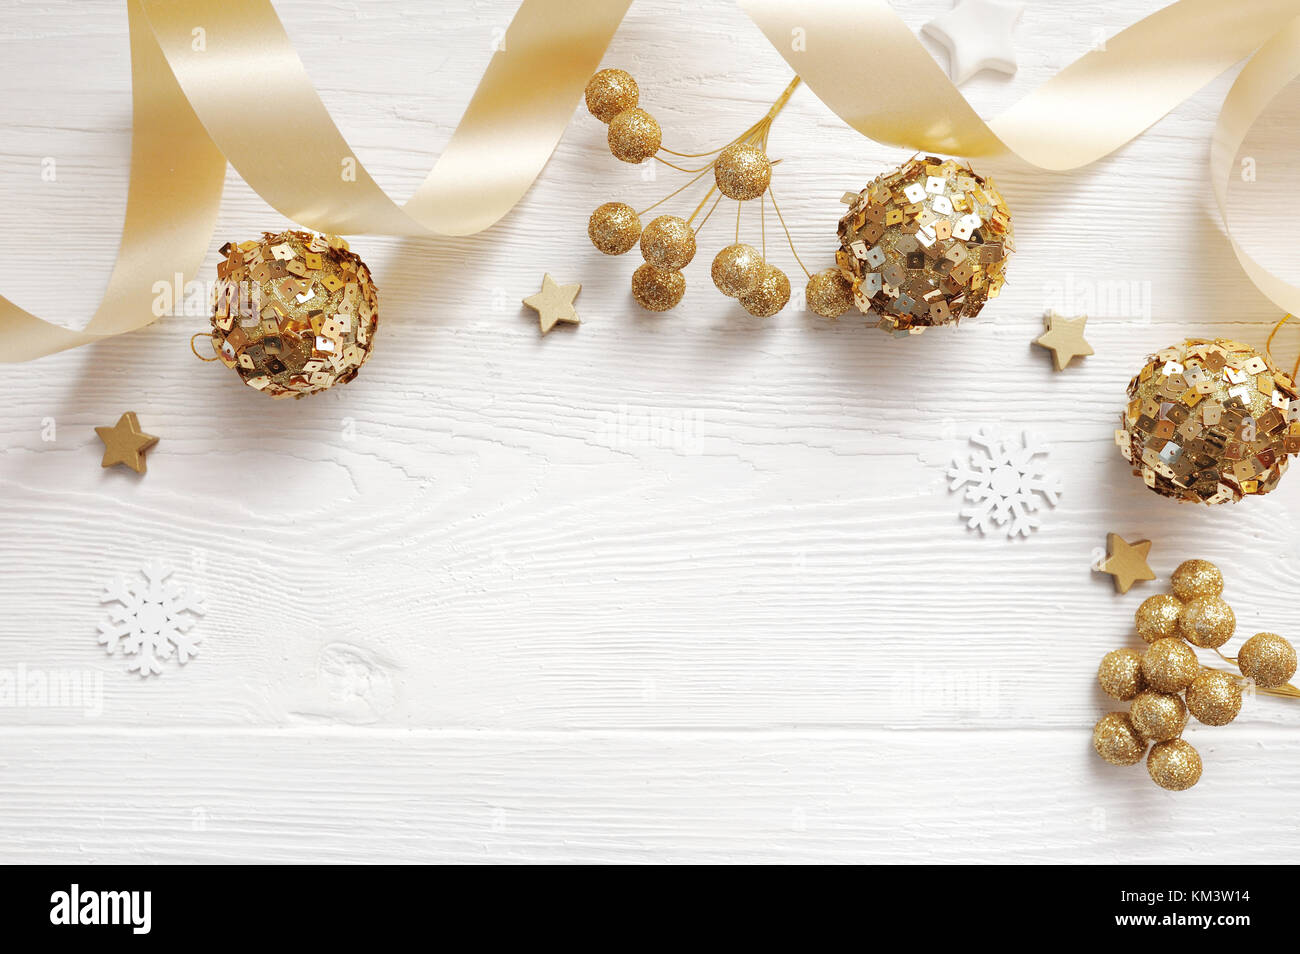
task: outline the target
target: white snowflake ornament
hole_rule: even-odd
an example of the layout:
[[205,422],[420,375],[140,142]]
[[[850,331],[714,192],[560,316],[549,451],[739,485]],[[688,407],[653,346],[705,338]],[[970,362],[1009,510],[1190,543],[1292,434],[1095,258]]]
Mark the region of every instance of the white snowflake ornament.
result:
[[197,653],[199,637],[188,635],[196,617],[204,614],[203,603],[189,588],[168,580],[173,571],[152,560],[141,572],[146,581],[142,586],[137,580],[130,583],[120,575],[104,589],[100,602],[119,604],[110,609],[111,622],[100,622],[98,641],[110,655],[119,650],[130,659],[126,671],[139,673],[142,678],[162,674],[162,661],[175,657],[179,664],[184,664]]
[[1024,432],[1023,441],[1004,437],[995,428],[983,427],[969,439],[978,449],[965,456],[958,456],[948,471],[951,491],[966,487],[964,498],[972,503],[960,511],[969,529],[977,528],[984,533],[1003,531],[1009,537],[1026,536],[1040,525],[1039,511],[1043,503],[1055,507],[1062,489],[1060,480],[1045,470],[1044,466],[1049,447],[1029,432]]

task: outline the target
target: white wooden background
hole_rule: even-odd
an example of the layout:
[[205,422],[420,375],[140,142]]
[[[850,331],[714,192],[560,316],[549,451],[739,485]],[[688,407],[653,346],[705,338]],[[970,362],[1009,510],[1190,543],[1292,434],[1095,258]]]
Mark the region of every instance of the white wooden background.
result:
[[[1300,849],[1300,704],[1259,698],[1227,729],[1189,728],[1206,764],[1202,783],[1182,795],[1154,788],[1142,767],[1112,769],[1090,751],[1090,725],[1110,707],[1092,677],[1103,652],[1135,643],[1130,614],[1162,581],[1119,596],[1089,565],[1108,530],[1155,540],[1151,562],[1162,578],[1191,555],[1219,562],[1242,630],[1300,635],[1296,600],[1298,476],[1269,497],[1211,511],[1160,500],[1132,477],[1110,441],[1126,382],[1147,352],[1185,336],[1226,334],[1260,344],[1277,313],[1246,281],[1223,239],[1206,180],[1210,131],[1231,76],[1222,77],[1116,155],[1078,173],[1052,174],[986,161],[1013,208],[1019,245],[1005,294],[959,331],[897,342],[849,317],[833,325],[791,308],[767,322],[749,318],[710,287],[707,263],[727,237],[725,219],[705,229],[684,305],[666,316],[640,312],[627,294],[635,257],[602,258],[584,236],[589,210],[612,198],[643,204],[681,182],[613,161],[598,123],[581,110],[527,200],[498,227],[474,239],[411,242],[354,236],[380,283],[382,325],[374,357],[354,384],[302,402],[272,402],[188,353],[203,316],[171,318],[132,336],[3,370],[0,399],[0,667],[103,673],[103,713],[36,707],[0,709],[0,861],[1185,861],[1284,860]],[[0,22],[0,290],[38,313],[76,324],[93,311],[115,255],[127,178],[130,106],[125,12],[117,2],[9,3]],[[448,138],[515,3],[422,4],[405,0],[280,0],[276,5],[334,117],[380,182],[398,197],[412,192]],[[786,64],[732,4],[637,0],[605,61],[632,70],[674,149],[709,148],[753,122],[789,80]],[[776,188],[806,260],[829,265],[841,195],[906,157],[853,134],[803,88],[772,130]],[[976,426],[996,421],[1045,433],[1067,492],[1030,541],[984,538],[963,528],[943,468]],[[208,594],[200,657],[143,683],[95,644],[101,586],[155,556]],[[1034,0],[1016,30],[1017,75],[982,74],[963,89],[990,116],[1159,2]],[[1096,355],[1058,375],[1031,341],[1062,295],[1106,297],[1088,326]],[[145,478],[101,467],[94,431],[130,409],[160,438]],[[583,324],[543,337],[519,303],[547,272],[580,283]],[[231,171],[205,278],[222,243],[284,225]],[[949,0],[898,0],[913,29],[949,7]]]

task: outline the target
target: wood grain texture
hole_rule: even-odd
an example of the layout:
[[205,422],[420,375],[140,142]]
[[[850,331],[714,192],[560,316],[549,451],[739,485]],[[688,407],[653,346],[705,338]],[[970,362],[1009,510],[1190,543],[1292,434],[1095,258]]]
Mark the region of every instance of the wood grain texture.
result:
[[[536,188],[500,226],[481,237],[433,242],[353,237],[380,284],[381,326],[375,356],[354,384],[303,402],[271,402],[187,351],[207,306],[107,343],[7,369],[0,381],[0,664],[101,676],[100,708],[0,708],[0,860],[623,860],[1175,861],[1194,832],[1205,860],[1282,859],[1300,846],[1285,794],[1295,779],[1297,706],[1254,698],[1234,727],[1188,730],[1207,761],[1202,785],[1177,797],[1091,756],[1088,730],[1109,707],[1092,677],[1102,653],[1134,642],[1130,616],[1151,585],[1119,598],[1089,566],[1108,531],[1153,539],[1152,563],[1162,580],[1186,556],[1218,561],[1242,630],[1296,633],[1298,476],[1266,498],[1212,511],[1182,508],[1143,489],[1110,443],[1127,381],[1146,353],[1192,333],[1263,342],[1277,311],[1243,277],[1217,224],[1207,182],[1209,133],[1231,76],[1220,78],[1116,155],[1074,174],[1049,174],[987,161],[1015,214],[1018,245],[1005,293],[963,328],[897,342],[848,318],[832,325],[792,308],[767,322],[749,318],[711,289],[707,263],[735,226],[722,210],[704,231],[683,307],[664,316],[639,312],[626,291],[635,261],[602,257],[584,237],[589,210],[612,198],[645,205],[682,181],[613,161],[600,124],[580,110]],[[22,305],[75,325],[91,312],[110,270],[124,202],[130,110],[124,10],[53,0],[0,13],[0,287]],[[335,119],[380,183],[397,196],[410,194],[448,138],[513,3],[281,2],[276,6]],[[605,61],[632,70],[673,149],[711,148],[759,117],[789,79],[783,61],[731,4],[638,0]],[[774,186],[808,266],[830,263],[840,195],[905,157],[857,136],[801,89],[773,128]],[[966,531],[943,470],[981,423],[1045,434],[1067,490],[1033,539],[1011,542]],[[208,594],[202,653],[190,666],[143,684],[95,646],[101,587],[155,555]],[[1158,3],[1038,1],[1028,6],[1016,33],[1020,72],[980,75],[963,90],[989,116]],[[94,428],[131,409],[160,440],[145,478],[100,468]],[[1088,311],[1095,355],[1057,375],[1033,341],[1046,308]],[[581,325],[538,338],[535,316],[519,305],[546,272],[581,284]],[[231,172],[206,277],[222,243],[284,224]],[[897,2],[914,30],[950,3]]]
[[[1209,855],[1222,862],[1286,862],[1300,812],[1284,794],[1300,757],[1292,731],[1226,728],[1201,750],[1217,770],[1188,793],[1169,793],[1152,786],[1142,766],[1118,771],[1092,756],[1087,739],[1074,730],[949,732],[802,729],[773,732],[571,732],[142,730],[136,733],[37,730],[0,737],[0,761],[11,779],[0,809],[6,860],[98,863],[416,861],[544,863],[569,862],[981,862],[991,858],[1022,863],[1095,861],[1128,864]],[[1252,768],[1265,759],[1273,769],[1266,778]]]

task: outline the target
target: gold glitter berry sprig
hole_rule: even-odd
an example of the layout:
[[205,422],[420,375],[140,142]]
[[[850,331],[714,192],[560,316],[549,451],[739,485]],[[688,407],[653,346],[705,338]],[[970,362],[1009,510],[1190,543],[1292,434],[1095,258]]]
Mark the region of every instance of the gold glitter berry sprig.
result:
[[[593,116],[609,125],[608,142],[612,155],[625,162],[638,163],[651,159],[693,178],[639,213],[625,202],[606,202],[590,216],[588,234],[594,246],[604,254],[622,255],[639,242],[644,261],[632,275],[632,294],[641,306],[652,311],[666,311],[676,306],[686,293],[682,270],[695,257],[698,235],[724,197],[737,201],[735,241],[716,254],[710,272],[715,286],[757,317],[771,317],[790,301],[790,283],[786,273],[768,261],[766,245],[766,204],[769,196],[796,262],[808,278],[812,278],[799,256],[770,184],[774,163],[766,153],[771,125],[801,81],[796,75],[761,120],[721,147],[702,153],[683,153],[662,146],[662,131],[653,116],[639,106],[639,88],[631,75],[620,69],[604,69],[594,75],[586,89],[586,105]],[[688,218],[661,214],[642,227],[641,218],[703,180],[712,171],[713,182]],[[740,242],[741,206],[754,199],[760,199],[760,248]],[[660,152],[678,159],[709,159],[704,165],[692,168],[662,157]],[[692,224],[703,213],[698,225]]]
[[[1300,689],[1288,683],[1297,670],[1297,653],[1288,641],[1273,633],[1259,633],[1246,640],[1234,658],[1220,651],[1235,632],[1235,614],[1221,595],[1224,583],[1221,571],[1209,561],[1194,559],[1181,563],[1171,577],[1172,594],[1156,594],[1144,600],[1134,615],[1138,634],[1148,645],[1145,652],[1126,648],[1107,653],[1098,668],[1098,682],[1110,697],[1130,703],[1130,710],[1107,713],[1093,728],[1093,746],[1101,757],[1114,765],[1133,765],[1146,755],[1148,771],[1155,784],[1177,792],[1194,786],[1203,772],[1200,754],[1181,737],[1190,714],[1207,726],[1221,726],[1232,722],[1241,710],[1243,685],[1252,685],[1265,694],[1300,699]],[[1213,650],[1221,659],[1237,666],[1241,676],[1226,670],[1202,666],[1193,648]]]

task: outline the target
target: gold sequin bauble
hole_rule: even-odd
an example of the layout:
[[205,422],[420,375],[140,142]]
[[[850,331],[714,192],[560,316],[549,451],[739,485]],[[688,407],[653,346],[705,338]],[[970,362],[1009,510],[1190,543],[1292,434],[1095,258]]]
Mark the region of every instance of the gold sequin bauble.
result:
[[1195,678],[1185,693],[1185,702],[1190,713],[1205,725],[1220,726],[1228,724],[1239,714],[1242,703],[1242,691],[1236,680],[1230,674],[1217,670],[1207,670]]
[[997,297],[1003,285],[1005,264],[1015,245],[1009,210],[993,183],[956,162],[927,156],[914,158],[894,171],[876,178],[861,193],[838,224],[841,247],[835,257],[842,274],[852,284],[856,306],[877,319],[879,328],[898,334],[923,331],[927,327],[950,324],[977,314],[989,298]]
[[1182,738],[1155,743],[1147,757],[1147,766],[1149,774],[1153,781],[1162,788],[1173,791],[1181,791],[1192,787],[1200,779],[1202,772],[1202,760],[1196,749]]
[[1098,667],[1098,680],[1101,687],[1106,694],[1120,701],[1131,701],[1145,686],[1142,670],[1142,654],[1132,649],[1119,649],[1106,654]]
[[778,313],[789,302],[791,291],[789,279],[784,272],[769,263],[765,263],[761,271],[759,283],[753,291],[739,297],[739,301],[748,313],[756,317],[770,317]]
[[1177,599],[1187,602],[1199,597],[1218,597],[1223,593],[1224,581],[1221,571],[1211,562],[1199,559],[1191,559],[1183,562],[1176,568],[1171,577],[1171,587]]
[[1297,668],[1297,655],[1294,647],[1285,639],[1273,633],[1259,633],[1246,640],[1238,652],[1237,663],[1242,673],[1254,680],[1257,686],[1264,688],[1274,688],[1285,684],[1295,675]]
[[753,292],[761,282],[764,263],[758,250],[747,244],[742,243],[728,246],[717,253],[711,267],[711,277],[718,290],[730,297],[736,298]]
[[1093,734],[1093,745],[1098,754],[1109,763],[1122,766],[1137,764],[1146,752],[1147,743],[1133,725],[1127,713],[1121,712],[1112,712],[1105,715],[1095,724]]
[[691,262],[696,252],[695,234],[690,225],[678,216],[658,216],[648,224],[641,235],[640,244],[643,257],[651,264],[670,271],[680,270]]
[[1179,695],[1163,693],[1148,689],[1141,692],[1135,697],[1128,712],[1134,726],[1147,741],[1161,741],[1177,737],[1182,732],[1187,720],[1187,711],[1183,700]]
[[1195,652],[1180,638],[1168,637],[1154,641],[1142,656],[1141,667],[1143,677],[1148,686],[1156,691],[1169,693],[1182,691],[1196,678],[1201,668]]
[[651,311],[665,311],[673,308],[681,301],[685,291],[685,280],[680,272],[663,269],[645,262],[633,274],[631,283],[633,298],[644,308]]
[[655,155],[661,146],[661,130],[656,120],[646,111],[639,108],[631,108],[617,114],[609,123],[608,142],[612,154],[622,162],[639,163]]
[[598,71],[587,84],[585,92],[586,105],[590,113],[602,123],[609,123],[616,115],[637,106],[639,98],[639,90],[636,82],[632,76],[622,69],[609,68]]
[[1146,598],[1135,613],[1136,628],[1139,635],[1145,642],[1152,643],[1159,639],[1178,635],[1178,620],[1183,607],[1178,598],[1170,594],[1158,594]]
[[814,274],[809,280],[805,288],[805,297],[810,310],[821,317],[832,319],[837,319],[849,310],[853,303],[853,286],[837,269],[831,268]]
[[1190,339],[1149,356],[1145,365],[1128,385],[1128,403],[1114,437],[1124,456],[1151,489],[1164,496],[1186,501],[1217,504],[1271,491],[1286,470],[1289,454],[1300,452],[1300,404],[1293,380],[1250,346],[1226,339]]
[[370,355],[378,320],[377,292],[367,267],[342,239],[293,230],[277,234],[266,232],[261,239],[221,247],[226,260],[218,264],[212,320],[214,346],[222,362],[237,371],[246,384],[277,398],[315,393],[352,380]]
[[1193,645],[1203,648],[1217,648],[1227,642],[1235,632],[1235,614],[1229,605],[1220,597],[1205,597],[1195,599],[1185,604],[1179,616],[1179,634]]
[[592,214],[589,220],[588,235],[593,245],[604,254],[620,255],[625,253],[635,246],[641,234],[640,220],[633,208],[625,203],[615,202],[607,202],[598,207]]
[[763,150],[754,145],[746,143],[736,143],[723,149],[714,164],[715,180],[720,192],[729,198],[743,201],[760,197],[769,187],[771,176],[771,163]]

